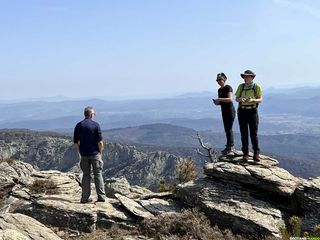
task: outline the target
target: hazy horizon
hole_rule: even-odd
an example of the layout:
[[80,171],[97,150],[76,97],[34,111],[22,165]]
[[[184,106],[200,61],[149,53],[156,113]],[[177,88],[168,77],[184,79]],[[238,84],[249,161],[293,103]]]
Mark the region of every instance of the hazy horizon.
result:
[[256,80],[265,89],[272,87],[290,87],[306,85],[320,86],[320,80],[318,70],[320,27],[320,1],[308,0],[279,0],[183,1],[149,1],[145,0],[131,1],[63,1],[16,0],[0,2],[0,54],[2,92],[0,100],[44,98],[62,96],[73,98],[89,98],[103,96],[114,98],[143,98],[173,96],[189,92],[216,91],[218,87],[215,81],[216,73],[223,71],[228,75],[228,83],[235,88],[241,82],[240,73],[247,69],[253,70],[257,75]]
[[[164,99],[181,97],[191,95],[209,95],[214,98],[217,93],[217,89],[215,89],[210,91],[206,90],[193,92],[189,91],[190,92],[182,92],[174,94],[174,93],[169,94],[149,95],[129,95],[123,96],[119,95],[99,96],[91,96],[75,97],[59,95],[51,96],[42,96],[26,98],[9,98],[5,99],[0,97],[0,104],[11,103],[25,102],[32,101],[43,101],[52,102],[69,101],[73,101],[93,99],[97,99],[111,101],[116,101],[137,100],[160,99]],[[264,94],[266,91],[269,95],[273,91],[278,94],[282,89],[289,90],[299,89],[306,88],[320,88],[320,85],[300,85],[302,86],[296,85],[298,86],[287,86],[271,87],[264,89]]]

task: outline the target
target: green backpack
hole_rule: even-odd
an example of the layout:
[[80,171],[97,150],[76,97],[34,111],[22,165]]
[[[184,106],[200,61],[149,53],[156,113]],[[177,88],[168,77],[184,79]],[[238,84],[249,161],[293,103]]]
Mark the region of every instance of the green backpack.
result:
[[[250,89],[244,90],[246,91],[252,90],[253,88],[255,98],[258,98],[257,91],[257,84],[255,83],[253,83],[253,87]],[[244,89],[245,83],[242,83],[241,85],[240,94],[240,98],[242,95],[242,91],[243,93]],[[256,105],[257,108],[259,104],[259,103],[255,103]]]

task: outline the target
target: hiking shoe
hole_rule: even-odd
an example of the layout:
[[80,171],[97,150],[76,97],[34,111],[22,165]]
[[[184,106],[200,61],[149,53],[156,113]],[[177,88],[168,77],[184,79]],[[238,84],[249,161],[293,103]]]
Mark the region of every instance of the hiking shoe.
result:
[[259,153],[254,153],[253,159],[255,162],[259,162],[260,161],[260,157]]
[[224,155],[225,155],[230,153],[236,150],[235,149],[233,146],[231,147],[228,146],[220,152]]
[[85,203],[89,203],[93,202],[93,199],[90,198],[86,200],[81,200],[80,203],[85,204]]
[[243,162],[248,162],[249,158],[249,154],[247,153],[243,153],[242,163]]
[[100,198],[96,201],[99,202],[106,202],[104,201],[106,200],[101,198],[100,200]]

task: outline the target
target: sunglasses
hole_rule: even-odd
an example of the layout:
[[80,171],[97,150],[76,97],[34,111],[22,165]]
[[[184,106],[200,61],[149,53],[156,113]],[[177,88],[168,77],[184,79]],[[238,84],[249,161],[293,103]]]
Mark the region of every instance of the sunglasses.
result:
[[218,81],[216,82],[222,81],[224,80],[220,78],[220,79],[215,80]]

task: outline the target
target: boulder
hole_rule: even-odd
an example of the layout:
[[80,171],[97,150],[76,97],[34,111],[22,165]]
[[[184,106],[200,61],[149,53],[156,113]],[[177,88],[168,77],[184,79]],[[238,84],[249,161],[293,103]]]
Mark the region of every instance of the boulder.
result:
[[110,198],[116,198],[114,194],[118,193],[122,195],[128,195],[131,193],[130,189],[130,185],[126,178],[122,177],[118,177],[120,178],[110,178],[105,180],[105,186],[106,196]]
[[121,177],[117,178],[110,178],[105,181],[105,184],[106,196],[112,198],[116,198],[115,194],[117,193],[121,195],[126,196],[131,199],[137,199],[155,194],[155,193],[146,188],[135,185],[131,186],[130,184],[125,177]]
[[136,216],[142,218],[153,218],[154,216],[154,215],[144,208],[138,203],[134,200],[130,199],[127,197],[119,194],[115,194],[115,195],[117,198],[122,204],[126,209]]
[[306,180],[297,188],[296,195],[301,208],[307,210],[309,210],[320,209],[320,177],[316,178],[312,178],[308,180]]
[[304,229],[314,231],[316,228],[320,223],[320,177],[316,178],[315,178],[304,181],[304,183],[298,187],[296,191],[296,195],[298,202],[299,205],[302,210],[303,214],[303,219],[302,224]]
[[129,229],[135,228],[134,223],[136,222],[136,218],[128,211],[124,210],[122,205],[118,200],[114,199],[108,199],[108,201],[106,202],[100,203],[100,202],[95,204],[97,208],[97,226],[101,228],[108,228],[115,224],[124,228]]
[[171,200],[167,200],[155,198],[149,198],[151,199],[141,200],[137,201],[146,209],[150,212],[155,215],[165,214],[169,214],[174,213],[181,212],[181,208],[178,203]]
[[12,193],[16,185],[26,185],[32,182],[31,174],[35,171],[33,167],[30,164],[19,161],[17,161],[10,159],[0,161],[0,213],[6,212],[10,206],[11,201],[8,199]]
[[269,235],[280,236],[279,227],[285,224],[283,217],[284,213],[274,207],[270,204],[253,197],[244,189],[240,185],[209,179],[211,178],[203,178],[183,184],[177,186],[177,197],[184,203],[191,207],[197,207],[207,215],[211,221],[223,228],[228,228],[235,232],[245,233],[258,237]]
[[0,239],[3,240],[31,240],[31,239],[20,232],[16,230],[11,229],[7,229],[5,230],[0,230]]
[[96,229],[97,215],[97,210],[94,204],[80,204],[77,200],[76,202],[72,199],[65,195],[61,195],[57,196],[46,196],[40,198],[28,205],[25,205],[19,208],[15,211],[22,213],[32,217],[42,223],[47,225],[64,228],[68,228],[84,232],[91,232]]
[[29,178],[28,177],[35,171],[33,167],[30,164],[19,161],[12,160],[8,159],[10,160],[0,162],[0,184],[6,183],[10,183],[19,182],[26,183]]
[[62,240],[55,233],[44,225],[32,218],[22,214],[14,213],[7,213],[0,216],[0,239],[5,239],[38,240]]
[[230,162],[217,162],[215,163],[207,163],[204,167],[204,172],[207,176],[212,177],[218,179],[223,179],[228,181],[232,181],[253,186],[259,189],[264,190],[269,192],[273,192],[279,195],[286,196],[291,196],[294,192],[297,187],[302,183],[302,180],[292,175],[287,171],[283,169],[276,166],[266,167],[266,165],[245,163],[237,164]]

